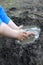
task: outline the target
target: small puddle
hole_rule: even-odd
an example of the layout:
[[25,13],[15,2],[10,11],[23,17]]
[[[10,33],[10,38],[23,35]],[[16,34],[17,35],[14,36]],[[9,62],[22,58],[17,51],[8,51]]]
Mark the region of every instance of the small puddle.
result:
[[24,28],[23,29],[28,32],[33,32],[35,34],[28,37],[28,38],[22,41],[17,40],[15,41],[19,44],[23,44],[21,45],[26,44],[34,43],[36,39],[37,40],[38,40],[41,29],[39,27],[32,25],[30,26],[24,26]]

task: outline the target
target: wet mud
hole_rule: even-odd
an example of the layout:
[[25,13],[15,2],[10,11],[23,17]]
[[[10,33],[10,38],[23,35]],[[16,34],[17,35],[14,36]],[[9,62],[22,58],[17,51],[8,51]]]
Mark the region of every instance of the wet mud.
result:
[[[43,16],[41,16],[35,13],[36,14],[31,14],[32,16],[32,18],[30,15],[28,11],[23,11],[20,15],[19,17],[14,16],[16,15],[11,16],[10,13],[10,11],[14,11],[13,12],[18,9],[14,8],[10,8],[7,12],[9,16],[18,26],[22,24],[26,26],[27,25],[36,25],[40,27],[41,29],[40,35],[38,39],[39,40],[37,40],[32,44],[28,44],[24,45],[18,44],[16,43],[15,39],[5,38],[7,37],[0,36],[0,65],[43,65]],[[34,19],[33,15],[36,17]],[[32,11],[31,10],[31,12],[32,12]],[[28,15],[29,15],[29,16],[28,17]]]

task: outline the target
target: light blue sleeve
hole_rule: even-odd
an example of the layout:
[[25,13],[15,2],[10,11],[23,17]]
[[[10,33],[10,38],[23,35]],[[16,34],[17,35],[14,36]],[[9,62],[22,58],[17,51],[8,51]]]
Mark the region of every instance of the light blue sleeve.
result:
[[5,11],[1,5],[0,8],[0,17],[3,22],[7,24],[8,24],[11,19],[8,17]]

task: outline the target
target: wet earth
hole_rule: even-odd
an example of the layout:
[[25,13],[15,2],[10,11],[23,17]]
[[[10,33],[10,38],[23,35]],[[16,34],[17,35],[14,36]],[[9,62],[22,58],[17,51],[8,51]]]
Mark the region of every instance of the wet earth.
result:
[[[27,25],[31,25],[29,26],[34,25],[39,26],[41,29],[40,35],[38,39],[38,41],[37,39],[34,43],[30,44],[25,44],[27,45],[16,44],[18,43],[14,40],[16,39],[11,39],[6,37],[0,36],[0,65],[43,65],[43,7],[31,7],[26,9],[26,7],[19,9],[15,7],[12,7],[8,9],[7,12],[8,15],[18,26],[22,24],[26,26]],[[40,10],[40,8],[41,8],[41,9]],[[36,11],[37,11],[37,12],[36,13]],[[20,14],[17,14],[18,13]]]

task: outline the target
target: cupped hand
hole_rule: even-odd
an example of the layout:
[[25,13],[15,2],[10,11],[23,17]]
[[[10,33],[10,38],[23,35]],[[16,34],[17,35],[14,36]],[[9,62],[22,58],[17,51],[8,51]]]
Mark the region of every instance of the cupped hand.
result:
[[23,31],[25,30],[19,29],[21,30],[17,30],[16,37],[17,39],[22,41],[23,40],[27,38],[28,36],[27,32]]
[[16,37],[16,39],[21,40],[21,41],[26,39],[27,37],[28,39],[28,35],[30,38],[31,35],[34,36],[34,33],[32,32],[26,32],[25,30],[21,29],[19,30],[17,30]]

